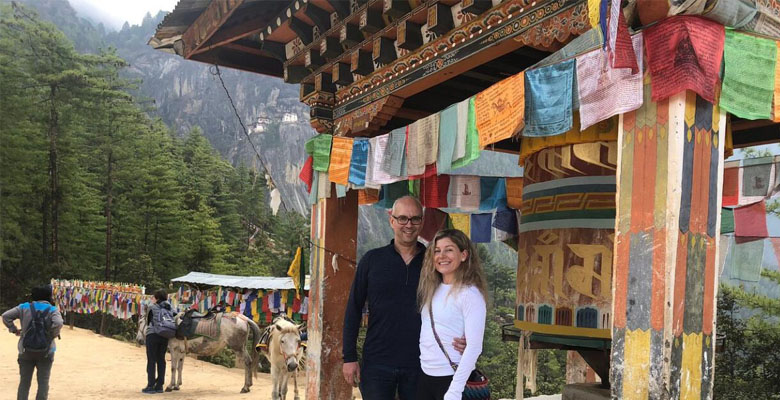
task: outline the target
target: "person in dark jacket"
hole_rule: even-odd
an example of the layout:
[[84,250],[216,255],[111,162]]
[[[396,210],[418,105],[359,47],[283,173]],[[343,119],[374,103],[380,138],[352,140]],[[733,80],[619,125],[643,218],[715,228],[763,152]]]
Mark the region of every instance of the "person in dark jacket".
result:
[[153,331],[153,323],[156,319],[155,317],[162,309],[173,310],[170,304],[167,300],[167,294],[165,290],[161,289],[154,292],[155,303],[151,305],[146,317],[146,322],[145,341],[147,357],[147,378],[148,382],[146,387],[142,389],[142,393],[150,394],[159,393],[163,393],[163,387],[165,375],[166,363],[165,356],[168,343],[168,339],[158,334]]
[[[389,219],[395,237],[389,245],[371,250],[364,255],[358,264],[346,309],[343,333],[343,376],[350,385],[359,387],[364,400],[394,400],[397,393],[400,400],[411,400],[415,397],[417,379],[420,373],[419,345],[421,318],[417,308],[417,288],[426,247],[417,240],[422,226],[423,210],[419,200],[410,196],[403,196],[394,203]],[[369,321],[363,349],[362,365],[358,365],[357,348],[357,339],[363,308],[367,302],[369,306]],[[452,345],[461,353],[465,347],[465,338],[456,338]]]
[[[38,388],[35,400],[44,400],[48,398],[49,384],[49,379],[56,349],[54,338],[58,336],[63,323],[63,319],[58,309],[52,304],[52,290],[50,285],[33,288],[31,295],[31,302],[21,304],[3,313],[1,319],[10,332],[20,337],[18,344],[18,359],[20,374],[20,381],[17,392],[17,400],[27,400],[29,394],[33,372],[37,370],[37,376]],[[40,352],[26,351],[23,344],[25,335],[33,319],[33,311],[45,311],[46,324],[50,329],[48,338],[52,338],[48,351]],[[14,322],[18,318],[21,322],[21,329],[17,328]]]

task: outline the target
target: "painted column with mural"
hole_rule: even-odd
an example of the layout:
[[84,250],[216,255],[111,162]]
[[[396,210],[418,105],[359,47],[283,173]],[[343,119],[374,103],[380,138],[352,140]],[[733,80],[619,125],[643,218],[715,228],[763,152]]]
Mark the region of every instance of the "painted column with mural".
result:
[[616,240],[615,248],[611,375],[612,397],[624,399],[670,398],[679,399],[707,399],[712,397],[715,301],[717,282],[715,271],[718,242],[718,231],[726,117],[719,108],[689,90],[657,102],[650,98],[650,87],[646,80],[644,104],[637,110],[623,114],[620,119]]

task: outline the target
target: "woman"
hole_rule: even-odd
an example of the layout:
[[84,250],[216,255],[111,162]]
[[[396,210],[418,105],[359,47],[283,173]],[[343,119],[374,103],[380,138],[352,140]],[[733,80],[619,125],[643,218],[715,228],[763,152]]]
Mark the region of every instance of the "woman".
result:
[[[420,339],[420,355],[422,374],[418,380],[416,399],[421,400],[460,400],[468,377],[474,369],[482,348],[486,314],[487,285],[475,247],[464,233],[458,230],[451,229],[438,232],[425,254],[418,289],[418,303],[422,319]],[[462,355],[452,347],[453,338],[466,337],[466,347]]]
[[165,290],[161,289],[154,293],[155,304],[152,304],[146,316],[147,320],[145,335],[145,339],[147,358],[147,386],[141,390],[144,393],[150,394],[157,393],[163,393],[163,388],[166,364],[165,356],[167,348],[168,339],[155,332],[155,324],[162,319],[157,315],[161,313],[171,315],[175,315],[170,304],[167,300],[167,294]]

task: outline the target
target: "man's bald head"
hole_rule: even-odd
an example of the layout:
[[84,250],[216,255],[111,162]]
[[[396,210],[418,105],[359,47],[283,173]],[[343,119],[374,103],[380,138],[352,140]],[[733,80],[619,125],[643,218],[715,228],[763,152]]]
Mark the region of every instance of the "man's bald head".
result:
[[401,204],[416,207],[418,213],[415,215],[422,215],[423,208],[419,200],[415,196],[407,195],[397,199],[393,204],[391,211],[393,215],[396,215]]

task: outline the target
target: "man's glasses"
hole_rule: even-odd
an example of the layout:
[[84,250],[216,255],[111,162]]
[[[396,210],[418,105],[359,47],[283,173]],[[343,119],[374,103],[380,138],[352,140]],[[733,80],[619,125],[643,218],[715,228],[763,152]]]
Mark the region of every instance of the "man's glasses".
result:
[[412,225],[420,225],[422,222],[422,217],[420,216],[415,216],[411,217],[405,216],[398,216],[390,215],[401,225],[405,225],[410,222],[411,222]]

